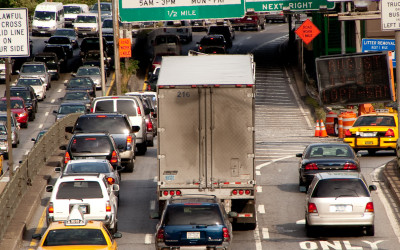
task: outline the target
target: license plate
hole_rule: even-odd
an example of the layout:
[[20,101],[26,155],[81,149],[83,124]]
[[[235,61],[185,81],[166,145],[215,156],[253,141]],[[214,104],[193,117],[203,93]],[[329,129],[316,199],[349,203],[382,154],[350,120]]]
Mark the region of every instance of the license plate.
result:
[[373,144],[373,141],[365,141],[364,144],[369,145]]
[[45,31],[40,31],[40,33],[45,33]]
[[375,133],[369,132],[364,132],[364,134],[363,132],[361,136],[366,137],[371,137],[375,136]]
[[87,33],[82,33],[82,35],[87,35]]
[[187,232],[187,239],[200,239],[200,232]]
[[330,206],[330,212],[352,212],[352,206],[350,205],[332,205],[334,206]]

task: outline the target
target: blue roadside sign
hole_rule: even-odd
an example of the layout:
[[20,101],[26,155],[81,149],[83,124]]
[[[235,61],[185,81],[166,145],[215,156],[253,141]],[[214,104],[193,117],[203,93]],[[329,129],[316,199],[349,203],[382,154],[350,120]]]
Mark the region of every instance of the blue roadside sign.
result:
[[395,39],[364,39],[366,38],[362,39],[362,52],[366,52],[385,51],[392,51],[393,58],[392,59],[394,69],[396,67],[395,52]]

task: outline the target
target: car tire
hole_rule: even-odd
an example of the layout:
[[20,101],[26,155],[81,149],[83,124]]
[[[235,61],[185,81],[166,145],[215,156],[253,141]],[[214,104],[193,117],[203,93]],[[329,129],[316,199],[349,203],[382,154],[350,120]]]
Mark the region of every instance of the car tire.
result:
[[338,136],[339,132],[338,119],[335,119],[334,122],[334,136]]
[[129,173],[133,172],[134,168],[134,159],[130,159],[132,160],[127,164],[125,168],[127,172],[131,172]]
[[373,149],[368,149],[368,154],[371,156],[375,155],[375,154],[377,150]]
[[154,146],[154,142],[152,139],[151,141],[147,141],[147,146],[153,147]]
[[374,236],[374,230],[375,232],[374,227],[374,225],[370,226],[367,226],[365,230],[366,232],[366,236]]
[[22,126],[20,127],[24,128],[28,128],[28,123],[25,123],[20,125]]
[[147,151],[147,146],[146,142],[138,145],[137,146],[137,150],[139,155],[144,155]]
[[[299,190],[300,192],[304,192],[304,190],[305,188],[305,192],[307,192],[308,187],[305,182],[304,183],[299,175]],[[304,187],[304,189],[302,188]]]
[[3,155],[5,160],[8,160],[9,158],[9,157],[8,153],[4,153],[4,155]]
[[308,224],[307,220],[305,225],[306,233],[307,237],[314,238],[316,233],[316,228],[312,226],[308,225]]
[[[111,230],[111,234],[115,234],[118,230],[118,222],[116,221],[114,222],[114,226]],[[114,219],[116,220],[116,218]]]

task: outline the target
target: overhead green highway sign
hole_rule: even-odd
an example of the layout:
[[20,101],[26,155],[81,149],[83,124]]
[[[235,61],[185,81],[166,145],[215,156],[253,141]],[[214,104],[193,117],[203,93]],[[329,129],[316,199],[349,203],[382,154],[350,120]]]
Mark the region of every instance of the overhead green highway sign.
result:
[[206,19],[231,18],[241,17],[244,16],[245,8],[245,0],[119,0],[119,15],[122,22],[145,21],[183,20]]
[[336,6],[334,2],[329,2],[326,0],[275,0],[277,1],[272,0],[268,1],[264,0],[246,0],[246,9],[253,9],[257,12],[274,11],[280,11],[287,7],[291,11],[304,11],[311,10],[328,9],[332,9]]

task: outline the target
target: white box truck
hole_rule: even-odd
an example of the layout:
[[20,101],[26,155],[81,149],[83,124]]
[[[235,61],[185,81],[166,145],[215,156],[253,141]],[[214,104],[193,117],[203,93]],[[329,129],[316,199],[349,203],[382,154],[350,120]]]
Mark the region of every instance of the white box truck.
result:
[[158,107],[158,186],[157,191],[159,204],[159,211],[163,209],[166,200],[173,195],[198,194],[204,194],[215,195],[222,200],[227,212],[234,211],[237,215],[233,222],[249,229],[255,229],[256,223],[255,196],[256,192],[255,167],[254,163],[255,149],[254,143],[255,127],[255,67],[252,55],[203,55],[199,56],[167,56],[163,57],[157,85]]

